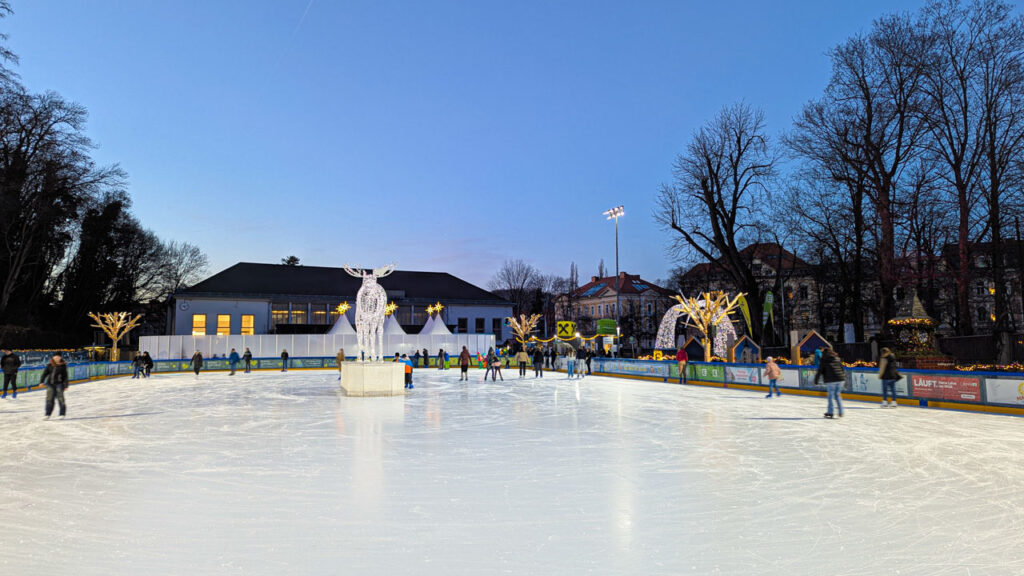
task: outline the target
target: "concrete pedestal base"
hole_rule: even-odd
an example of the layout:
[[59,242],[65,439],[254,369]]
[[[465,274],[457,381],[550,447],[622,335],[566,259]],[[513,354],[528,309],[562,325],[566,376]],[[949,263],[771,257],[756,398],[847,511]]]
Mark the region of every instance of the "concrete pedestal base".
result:
[[341,385],[348,396],[396,396],[405,394],[404,381],[404,364],[389,362],[376,363],[362,362],[343,362],[341,366]]

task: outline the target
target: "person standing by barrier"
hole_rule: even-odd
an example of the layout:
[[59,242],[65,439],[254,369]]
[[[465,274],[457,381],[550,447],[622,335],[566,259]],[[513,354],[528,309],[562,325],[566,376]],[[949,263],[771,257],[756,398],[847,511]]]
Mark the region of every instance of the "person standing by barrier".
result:
[[567,372],[568,378],[572,379],[575,377],[575,373],[576,353],[575,348],[570,345],[568,351],[566,352]]
[[242,359],[244,363],[244,373],[249,374],[251,371],[251,365],[253,356],[249,347],[246,347],[245,351],[242,356]]
[[62,356],[58,354],[53,356],[49,363],[47,364],[42,373],[40,383],[47,385],[47,390],[44,420],[49,420],[52,414],[54,406],[54,400],[56,399],[59,405],[59,418],[63,419],[66,415],[66,405],[64,393],[68,385],[68,378],[67,365],[63,360]]
[[841,395],[841,390],[845,380],[845,374],[841,359],[831,348],[825,348],[822,353],[822,357],[814,381],[816,385],[819,380],[823,380],[827,389],[828,399],[828,408],[824,418],[833,418],[833,401],[835,401],[839,418],[843,416],[843,411]]
[[237,349],[232,348],[230,352],[228,360],[230,369],[229,377],[235,375],[237,367],[240,362],[240,357],[236,350]]
[[467,347],[463,346],[459,356],[460,376],[460,381],[468,381],[468,369],[471,361],[471,357]]
[[281,356],[282,362],[282,372],[287,372],[289,360],[289,355],[286,349],[283,349]]
[[406,354],[401,354],[400,362],[404,365],[405,381],[405,389],[412,389],[414,388],[412,376],[413,368],[413,364]]
[[437,357],[437,369],[442,371],[443,367],[443,361],[444,353],[443,349],[439,349]]
[[[879,375],[882,385],[882,389],[883,399],[881,403],[882,407],[897,407],[895,385],[897,381],[902,377],[898,372],[896,365],[896,359],[890,348],[882,348],[879,360]],[[887,405],[887,400],[891,399]]]
[[203,366],[203,357],[200,351],[196,351],[191,360],[189,364],[192,368],[195,374],[195,378],[198,379],[199,374]]
[[543,378],[543,373],[545,357],[546,356],[543,349],[538,345],[534,350],[532,359],[535,378]]
[[680,347],[676,354],[676,361],[679,373],[679,384],[687,384],[686,370],[686,366],[688,362],[688,355],[686,351],[683,347]]
[[2,358],[0,358],[0,368],[2,368],[4,380],[2,398],[6,398],[7,394],[8,386],[12,387],[13,398],[17,398],[17,376],[19,368],[22,363],[19,356],[9,349],[4,349]]
[[588,348],[585,353],[586,376],[592,374],[591,367],[591,363],[595,353],[592,349]]
[[419,350],[416,350],[414,355],[412,356],[412,360],[414,364],[415,367],[419,367],[421,354]]
[[529,362],[529,356],[525,349],[526,348],[521,348],[515,356],[518,366],[519,370],[519,374],[521,379],[526,377],[526,372],[527,366]]
[[450,358],[449,354],[446,350],[444,353],[444,369],[449,371],[450,367]]
[[143,351],[143,364],[144,372],[143,374],[145,378],[150,378],[152,369],[154,366],[154,362],[148,351]]
[[423,352],[423,367],[428,369],[429,365],[429,353],[428,351],[425,347],[422,352]]
[[780,394],[777,383],[778,378],[781,376],[781,369],[770,355],[766,361],[766,366],[764,372],[764,376],[768,379],[769,383],[767,398],[772,398],[772,390],[774,389],[776,396],[780,396]]

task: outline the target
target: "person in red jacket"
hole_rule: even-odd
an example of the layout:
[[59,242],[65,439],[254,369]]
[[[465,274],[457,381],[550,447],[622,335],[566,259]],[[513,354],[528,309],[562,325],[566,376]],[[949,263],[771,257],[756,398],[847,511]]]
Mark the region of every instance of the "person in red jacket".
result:
[[686,376],[686,365],[688,361],[688,354],[681,346],[676,353],[676,360],[680,376],[680,383],[684,385],[687,381]]

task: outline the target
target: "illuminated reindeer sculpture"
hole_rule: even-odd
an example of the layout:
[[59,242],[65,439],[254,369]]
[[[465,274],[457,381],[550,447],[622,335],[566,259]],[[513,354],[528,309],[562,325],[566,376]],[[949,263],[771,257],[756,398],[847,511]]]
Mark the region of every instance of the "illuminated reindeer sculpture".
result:
[[383,287],[376,283],[378,279],[389,275],[394,271],[395,265],[392,264],[376,269],[371,272],[357,271],[345,264],[344,270],[353,277],[362,278],[362,285],[357,294],[356,305],[356,325],[358,348],[356,354],[356,358],[363,358],[362,352],[366,352],[365,361],[380,362],[384,351],[383,330],[387,300],[387,294]]

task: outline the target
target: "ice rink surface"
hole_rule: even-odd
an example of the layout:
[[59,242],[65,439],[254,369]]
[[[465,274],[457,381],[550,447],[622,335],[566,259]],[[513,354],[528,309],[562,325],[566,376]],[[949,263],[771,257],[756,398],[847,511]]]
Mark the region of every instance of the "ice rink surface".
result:
[[561,375],[524,380],[507,370],[504,383],[482,383],[479,370],[461,384],[456,371],[419,370],[410,396],[390,398],[348,398],[338,391],[337,373],[321,370],[250,374],[156,375],[150,380],[113,379],[73,386],[67,393],[70,413],[65,421],[41,421],[44,395],[37,391],[0,401],[0,573],[6,576],[54,574],[452,574],[1005,575],[1024,574],[1024,418],[848,403],[844,419],[823,420],[825,399],[789,396],[767,400],[762,393],[594,377],[572,382]]

